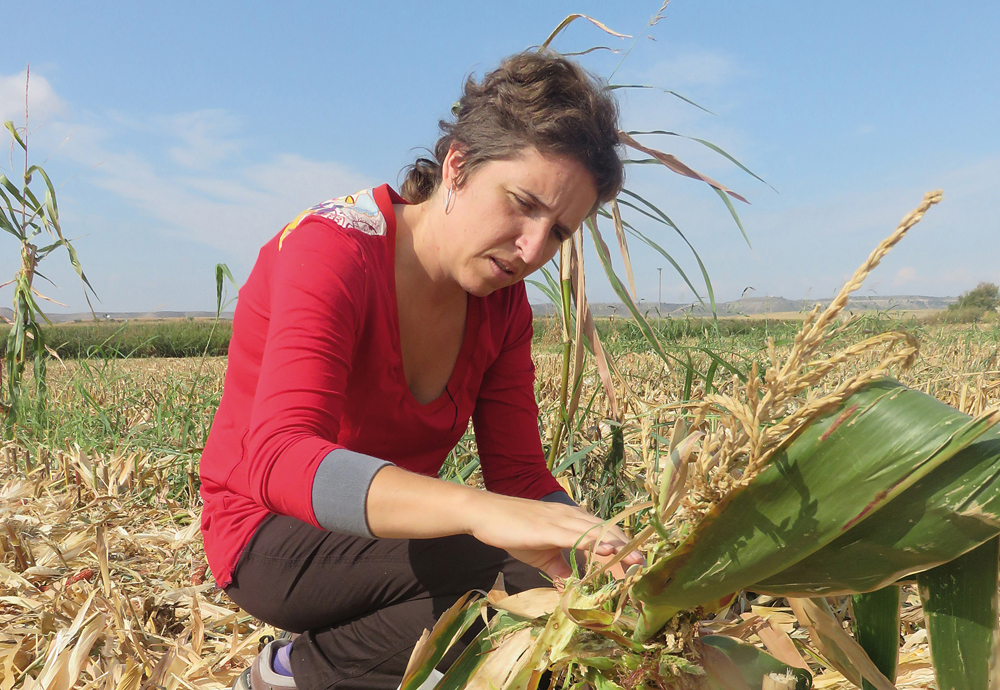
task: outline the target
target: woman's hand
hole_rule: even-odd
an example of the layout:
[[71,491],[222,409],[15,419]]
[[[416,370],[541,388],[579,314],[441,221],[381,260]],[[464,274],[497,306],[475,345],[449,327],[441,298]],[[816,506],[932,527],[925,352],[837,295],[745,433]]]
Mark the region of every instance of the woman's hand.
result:
[[[411,473],[388,465],[376,474],[370,487],[367,502],[369,527],[374,535],[385,538],[430,538],[466,533],[489,545],[505,550],[518,559],[541,570],[553,578],[566,578],[573,572],[561,552],[565,549],[593,550],[598,556],[611,556],[627,544],[627,537],[617,526],[605,526],[602,520],[577,507],[499,495]],[[641,554],[634,552],[622,559],[625,566],[643,562]]]
[[[615,525],[605,525],[603,521],[580,508],[556,503],[548,503],[486,493],[470,518],[470,534],[485,543],[505,550],[518,559],[542,570],[552,577],[564,578],[573,573],[563,554],[563,550],[575,548],[593,552],[600,556],[612,556],[628,543],[627,536]],[[636,551],[622,560],[626,566],[643,562],[642,556]]]

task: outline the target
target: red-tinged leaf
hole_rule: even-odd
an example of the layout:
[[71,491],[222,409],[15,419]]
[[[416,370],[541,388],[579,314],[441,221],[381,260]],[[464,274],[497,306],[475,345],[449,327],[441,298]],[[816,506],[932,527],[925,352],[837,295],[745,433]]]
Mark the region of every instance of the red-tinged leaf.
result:
[[672,155],[647,147],[636,140],[624,131],[619,131],[619,137],[626,145],[652,156],[658,160],[669,169],[678,174],[707,183],[714,188],[724,192],[745,203],[749,203],[744,197],[722,185],[713,179],[694,170]]
[[610,35],[620,38],[631,38],[631,36],[614,31],[599,21],[592,18],[584,14],[576,13],[568,16],[555,28],[541,45],[540,49],[545,50],[557,36],[573,22],[578,19],[585,19]]
[[697,642],[696,649],[701,657],[700,662],[707,674],[721,690],[750,690],[739,667],[721,650],[711,645]]

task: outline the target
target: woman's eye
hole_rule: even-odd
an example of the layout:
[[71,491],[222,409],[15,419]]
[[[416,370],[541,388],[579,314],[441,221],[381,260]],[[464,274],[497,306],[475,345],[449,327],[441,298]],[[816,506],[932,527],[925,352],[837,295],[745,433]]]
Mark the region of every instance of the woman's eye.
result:
[[519,196],[513,195],[520,207],[525,210],[531,210],[531,204],[527,201]]

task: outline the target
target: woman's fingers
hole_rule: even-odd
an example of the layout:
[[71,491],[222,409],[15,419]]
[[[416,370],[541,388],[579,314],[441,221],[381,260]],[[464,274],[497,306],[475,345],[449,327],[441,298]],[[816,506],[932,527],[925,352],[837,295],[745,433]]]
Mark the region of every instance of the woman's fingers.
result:
[[[613,556],[628,544],[628,539],[622,530],[579,508],[486,494],[491,508],[477,513],[472,534],[485,543],[504,549],[519,559],[544,571],[552,577],[566,577],[572,572],[562,555],[562,549],[576,549],[591,551],[602,557]],[[622,561],[627,565],[643,561],[641,554],[628,554]]]
[[508,552],[517,559],[542,571],[552,579],[565,579],[572,575],[572,568],[564,557],[561,549],[527,550],[519,550],[513,549]]
[[[579,544],[579,548],[592,549],[595,554],[604,558],[612,557],[628,545],[629,539],[621,529],[614,525],[609,526],[593,516],[586,514],[592,524],[587,530],[583,540]],[[645,563],[645,557],[638,551],[633,551],[622,558],[622,563],[627,566]]]

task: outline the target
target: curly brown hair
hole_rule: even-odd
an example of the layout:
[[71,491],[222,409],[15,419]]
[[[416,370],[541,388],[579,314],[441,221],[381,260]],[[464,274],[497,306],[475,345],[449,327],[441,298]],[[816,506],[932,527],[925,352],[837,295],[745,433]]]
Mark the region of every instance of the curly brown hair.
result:
[[460,187],[478,167],[491,160],[509,160],[528,147],[535,147],[540,153],[570,156],[581,163],[592,175],[597,191],[597,205],[616,197],[624,182],[624,169],[619,153],[618,103],[601,82],[573,61],[551,53],[528,51],[506,57],[497,68],[477,83],[471,75],[466,81],[461,98],[451,110],[455,121],[441,120],[439,126],[442,133],[434,148],[434,158],[421,157],[405,169],[405,177],[399,193],[411,203],[419,203],[431,197],[442,180],[441,166],[451,146],[457,145],[463,154],[457,182]]

